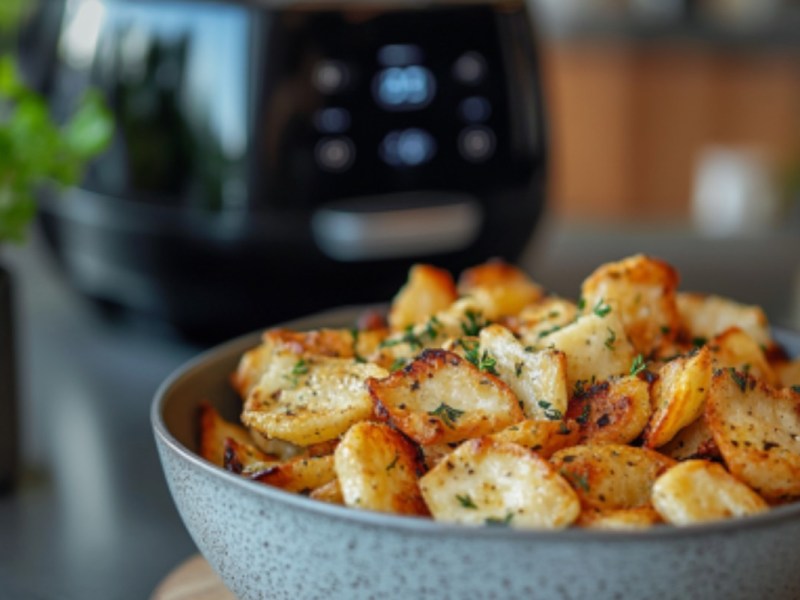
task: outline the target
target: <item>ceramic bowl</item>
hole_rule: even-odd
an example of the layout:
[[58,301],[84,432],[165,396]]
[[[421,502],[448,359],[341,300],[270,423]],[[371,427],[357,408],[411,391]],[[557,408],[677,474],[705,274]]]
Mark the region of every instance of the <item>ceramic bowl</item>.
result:
[[[476,528],[443,524],[420,518],[394,516],[323,503],[243,479],[205,461],[196,452],[198,403],[207,398],[228,418],[235,420],[240,403],[227,382],[243,351],[259,343],[259,332],[213,348],[176,371],[158,390],[151,413],[157,446],[167,481],[181,517],[202,554],[239,599],[382,598],[451,598],[458,599],[557,598],[562,599],[611,598],[800,599],[800,503],[780,507],[757,516],[685,528],[661,527],[639,532],[614,532],[574,529],[562,531],[527,531],[504,528]],[[353,307],[290,323],[288,327],[352,326],[360,309]],[[800,355],[800,334],[777,330],[776,337],[794,356]]]

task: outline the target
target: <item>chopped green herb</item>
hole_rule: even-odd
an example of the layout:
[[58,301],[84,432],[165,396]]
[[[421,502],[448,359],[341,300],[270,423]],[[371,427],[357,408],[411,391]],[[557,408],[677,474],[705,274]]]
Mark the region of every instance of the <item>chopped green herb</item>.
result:
[[425,326],[425,333],[431,341],[435,340],[438,336],[441,328],[441,323],[436,316],[432,316],[428,321]]
[[464,411],[456,409],[442,402],[435,410],[428,412],[429,415],[439,417],[447,427],[454,428],[455,421],[464,414]]
[[800,394],[800,385],[792,385],[790,388],[792,392]]
[[471,498],[468,494],[460,495],[456,494],[456,498],[460,504],[463,508],[472,509],[476,509],[478,508]]
[[490,518],[485,519],[485,524],[491,526],[509,526],[513,518],[513,513],[508,512],[504,518],[488,517]]
[[572,432],[571,431],[567,425],[562,421],[560,425],[558,433],[562,435],[567,435]]
[[524,351],[527,353],[531,353],[535,351],[535,349],[533,346],[529,345],[524,347]]
[[292,371],[292,375],[303,375],[308,373],[309,369],[308,363],[304,359],[300,359],[294,364]]
[[662,325],[660,328],[660,330],[663,335],[667,335],[671,333],[671,327],[667,325]]
[[610,305],[609,305],[601,298],[595,305],[593,308],[593,313],[599,317],[603,318],[609,314],[612,310]]
[[589,403],[585,402],[580,416],[576,418],[576,421],[582,425],[585,425],[588,421],[590,414],[591,407]]
[[639,374],[645,370],[647,366],[647,362],[644,358],[642,354],[638,354],[634,359],[631,365],[630,370],[630,375],[635,376]]
[[741,391],[745,391],[747,384],[747,376],[740,373],[733,367],[729,367],[729,372],[733,380],[737,385]]
[[705,345],[706,345],[707,341],[708,341],[706,337],[693,337],[692,342],[693,346],[697,347],[701,347]]
[[556,310],[553,310],[548,313],[547,317],[551,319],[555,318],[559,316],[560,316],[560,312]]
[[616,333],[611,328],[607,328],[608,332],[608,336],[605,341],[604,346],[610,350],[614,350],[614,345],[616,341]]
[[562,325],[555,325],[550,328],[544,330],[538,333],[538,338],[543,338],[562,329]]
[[483,317],[481,313],[472,310],[468,310],[465,312],[466,322],[461,321],[461,328],[465,335],[472,337],[477,336],[483,328],[489,324]]
[[496,376],[500,374],[496,371],[497,360],[490,355],[486,349],[481,356],[479,349],[479,345],[476,341],[471,343],[463,340],[459,340],[459,344],[465,349],[465,358],[480,370],[490,373]]
[[517,378],[521,377],[524,366],[524,362],[518,362],[516,363],[515,364],[515,374]]
[[577,306],[578,310],[581,311],[585,308],[586,304],[585,298],[581,297],[580,297],[578,301]]
[[552,420],[563,420],[563,415],[560,410],[554,408],[550,402],[543,400],[538,401],[539,406],[544,409],[544,414],[547,419]]
[[396,357],[392,363],[389,368],[390,372],[394,372],[401,369],[405,367],[407,363],[407,359],[402,357]]
[[358,351],[358,344],[360,332],[357,328],[352,328],[351,330],[353,355],[356,362],[361,363],[367,362],[365,358],[360,355]]
[[588,492],[590,488],[587,476],[577,473],[570,471],[565,470],[561,470],[560,474],[566,478],[576,486],[582,489],[583,491]]

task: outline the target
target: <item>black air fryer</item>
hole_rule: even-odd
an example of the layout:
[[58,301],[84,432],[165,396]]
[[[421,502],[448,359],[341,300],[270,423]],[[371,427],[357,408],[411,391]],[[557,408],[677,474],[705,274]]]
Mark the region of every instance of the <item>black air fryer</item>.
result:
[[74,285],[101,305],[159,315],[195,337],[219,338],[339,304],[388,300],[405,279],[410,263],[426,261],[457,271],[495,256],[515,261],[531,235],[544,201],[546,145],[539,73],[530,16],[523,1],[471,2],[333,3],[87,0],[45,3],[36,34],[57,41],[57,62],[40,76],[55,107],[66,109],[89,84],[103,91],[118,120],[117,135],[109,151],[92,166],[81,188],[43,201],[42,224],[47,238]]

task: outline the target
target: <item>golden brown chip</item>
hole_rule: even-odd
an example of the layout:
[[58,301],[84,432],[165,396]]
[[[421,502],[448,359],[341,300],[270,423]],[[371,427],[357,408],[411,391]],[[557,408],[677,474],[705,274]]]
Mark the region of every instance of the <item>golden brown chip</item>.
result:
[[500,442],[511,442],[527,448],[544,458],[548,458],[555,452],[564,448],[576,445],[579,441],[581,433],[578,424],[574,421],[547,421],[528,419],[505,428],[499,432],[488,436],[493,440]]
[[715,367],[731,367],[745,372],[772,385],[779,385],[779,380],[769,363],[761,346],[751,337],[737,326],[726,330],[708,342],[712,355]]
[[241,444],[251,444],[252,440],[247,430],[238,424],[225,421],[214,407],[208,401],[202,401],[199,408],[199,424],[200,428],[199,443],[199,455],[221,468],[224,464],[225,446],[226,439],[230,438]]
[[648,356],[663,344],[671,342],[679,332],[682,323],[676,299],[676,292],[679,279],[677,271],[664,261],[640,254],[617,262],[604,264],[597,269],[583,282],[581,291],[585,310],[603,310],[606,306],[617,314],[629,339],[638,352]]
[[344,500],[338,479],[333,479],[333,480],[311,491],[309,497],[313,499],[333,504],[342,505],[344,504]]
[[652,501],[657,511],[666,521],[675,525],[686,525],[708,521],[754,514],[768,509],[767,503],[754,491],[731,475],[719,464],[701,460],[688,460],[673,467],[659,477],[653,485]]
[[692,356],[680,357],[663,365],[659,370],[658,377],[653,386],[651,393],[651,399],[654,410],[645,434],[645,446],[653,448],[665,445],[682,429],[697,420],[703,413],[711,376],[711,353],[706,346]]
[[485,438],[466,441],[420,479],[420,488],[433,517],[437,520],[456,522],[473,525],[496,524],[514,527],[561,528],[568,526],[576,519],[580,511],[578,498],[567,482],[543,458],[516,444],[495,441]]
[[537,284],[522,270],[499,259],[495,259],[463,271],[459,277],[458,288],[459,293],[466,296],[473,296],[479,301],[487,318],[491,320],[496,320],[505,316],[515,315],[527,305],[537,301],[544,296],[544,290]]
[[616,444],[574,446],[558,451],[551,457],[551,463],[570,483],[580,498],[583,506],[603,511],[636,508],[649,506],[652,486],[658,476],[674,465],[675,461],[656,452],[648,449]]
[[637,376],[626,376],[593,383],[589,382],[576,385],[570,400],[566,416],[579,424],[582,442],[626,444],[638,438],[646,426],[651,415],[650,384]]
[[510,387],[522,404],[523,412],[527,418],[550,420],[561,420],[566,411],[568,402],[567,383],[567,367],[566,356],[561,351],[549,349],[537,351],[530,348],[526,349],[506,327],[495,324],[483,328],[479,335],[479,346],[473,350],[476,354],[472,362],[479,364],[485,363],[490,365],[491,371]]
[[626,336],[621,322],[614,312],[605,313],[601,310],[599,314],[591,313],[580,317],[575,321],[560,329],[550,332],[540,338],[537,348],[551,348],[565,352],[567,359],[567,384],[570,391],[579,382],[601,381],[613,376],[629,373],[636,356],[635,350]]
[[507,385],[494,376],[480,370],[454,353],[443,350],[428,349],[406,368],[383,379],[369,379],[368,387],[374,401],[376,415],[381,419],[388,421],[418,443],[424,445],[455,442],[492,433],[523,419],[523,414],[516,397]]
[[388,319],[391,330],[396,332],[427,321],[438,312],[444,310],[458,298],[458,293],[452,276],[448,271],[426,264],[417,264],[411,267],[407,281],[394,298],[391,305]]
[[689,336],[701,340],[709,340],[732,327],[737,327],[743,330],[761,346],[768,347],[772,344],[768,321],[763,311],[760,307],[741,304],[729,299],[717,295],[686,292],[678,292],[677,297],[677,303],[682,320]]
[[268,466],[262,469],[256,469],[250,468],[242,473],[255,481],[283,489],[290,492],[307,493],[328,483],[336,477],[333,455],[310,457],[300,456],[278,464]]
[[416,447],[395,430],[384,424],[364,422],[352,426],[343,437],[334,454],[336,474],[344,502],[348,506],[393,513],[417,515],[427,514],[427,509],[421,497],[418,485],[418,477],[423,467]]
[[714,459],[719,459],[721,455],[706,421],[704,414],[693,422],[679,431],[668,443],[658,448],[659,452],[676,460],[684,460],[693,458]]
[[351,359],[316,357],[299,358],[291,351],[283,350],[275,353],[268,369],[247,399],[242,415],[242,422],[271,438],[276,438],[301,446],[305,446],[333,439],[345,432],[352,424],[370,417],[372,413],[372,402],[365,384],[366,378],[386,376],[386,370],[369,363],[359,363]]
[[800,496],[800,394],[789,389],[777,389],[731,368],[718,370],[714,373],[706,404],[705,416],[716,443],[730,472],[770,501]]

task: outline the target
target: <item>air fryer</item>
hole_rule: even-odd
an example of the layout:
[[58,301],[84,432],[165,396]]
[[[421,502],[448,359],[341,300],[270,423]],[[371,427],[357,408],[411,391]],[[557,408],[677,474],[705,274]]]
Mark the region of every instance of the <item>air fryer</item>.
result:
[[456,271],[496,256],[515,262],[531,236],[544,202],[546,144],[537,55],[531,18],[523,1],[489,2],[322,3],[93,0],[85,2],[48,2],[42,6],[36,35],[52,40],[57,60],[38,74],[56,110],[66,110],[89,85],[103,91],[117,120],[116,135],[109,150],[91,166],[80,187],[42,199],[41,222],[47,242],[74,287],[103,307],[157,316],[192,336],[220,338],[333,306],[388,300],[403,282],[411,263],[428,262]]

